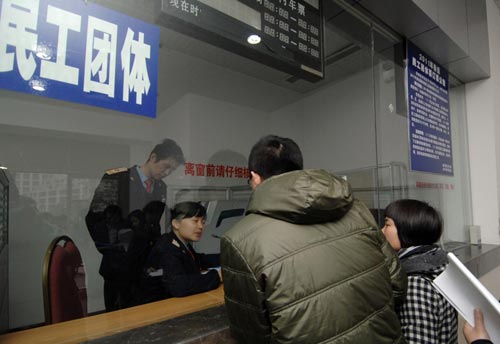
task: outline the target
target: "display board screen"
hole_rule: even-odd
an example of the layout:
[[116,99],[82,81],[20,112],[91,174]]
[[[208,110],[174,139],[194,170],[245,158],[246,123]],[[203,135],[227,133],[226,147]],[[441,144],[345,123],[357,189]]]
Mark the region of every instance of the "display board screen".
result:
[[[162,0],[162,13],[160,17],[160,24],[172,29],[267,65],[298,77],[311,81],[317,81],[322,79],[324,74],[323,61],[323,25],[320,0],[191,0],[187,1],[167,0]],[[256,35],[260,38],[260,42],[252,45],[247,40],[252,35]]]

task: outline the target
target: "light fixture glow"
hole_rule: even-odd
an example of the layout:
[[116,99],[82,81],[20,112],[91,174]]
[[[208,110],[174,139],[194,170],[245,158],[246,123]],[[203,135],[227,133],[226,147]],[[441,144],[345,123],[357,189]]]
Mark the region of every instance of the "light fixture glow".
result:
[[52,50],[49,46],[41,44],[40,44],[36,46],[36,56],[44,60],[50,60],[52,56]]
[[247,41],[248,43],[253,45],[258,44],[261,42],[261,37],[259,35],[253,34],[249,36],[248,35]]
[[29,82],[29,83],[32,89],[42,92],[46,90],[46,86],[45,82],[41,80],[34,79]]
[[40,58],[41,59],[46,60],[50,60],[50,57],[47,53],[42,51],[38,51],[37,53],[36,51],[36,56]]

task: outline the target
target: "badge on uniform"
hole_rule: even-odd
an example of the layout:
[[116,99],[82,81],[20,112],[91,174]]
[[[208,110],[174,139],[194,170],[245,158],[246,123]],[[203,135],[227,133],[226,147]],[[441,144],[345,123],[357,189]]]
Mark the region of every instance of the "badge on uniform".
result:
[[106,174],[108,175],[112,175],[117,173],[124,172],[128,170],[128,168],[124,167],[118,167],[120,168],[115,168],[106,170]]
[[179,248],[180,248],[180,244],[174,239],[173,238],[172,243],[173,245]]

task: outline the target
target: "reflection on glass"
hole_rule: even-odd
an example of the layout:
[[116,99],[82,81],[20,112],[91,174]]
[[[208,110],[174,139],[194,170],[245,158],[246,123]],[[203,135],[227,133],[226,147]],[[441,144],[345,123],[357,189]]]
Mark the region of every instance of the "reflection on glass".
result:
[[[43,324],[43,304],[41,286],[41,268],[45,251],[53,238],[65,234],[73,239],[80,250],[86,271],[89,315],[106,309],[103,293],[104,282],[99,270],[107,250],[119,256],[130,251],[132,235],[148,221],[146,216],[156,218],[158,207],[144,211],[147,201],[127,183],[122,188],[118,176],[130,174],[112,170],[122,167],[129,171],[134,163],[146,161],[154,145],[166,137],[171,137],[180,145],[193,168],[158,169],[157,185],[165,184],[165,197],[155,198],[166,208],[182,201],[201,201],[207,208],[207,236],[198,242],[197,252],[216,249],[221,231],[233,224],[230,217],[217,226],[217,217],[211,210],[243,209],[249,194],[246,175],[198,173],[196,166],[236,167],[244,170],[251,146],[262,136],[270,134],[293,138],[303,149],[305,168],[322,168],[332,171],[361,171],[372,168],[360,181],[348,176],[360,198],[375,209],[381,209],[390,201],[403,195],[432,201],[455,231],[448,234],[451,240],[461,239],[467,216],[459,217],[457,213],[468,214],[465,170],[468,162],[466,158],[454,159],[456,175],[451,179],[408,172],[401,178],[390,178],[389,171],[408,171],[407,116],[400,99],[404,84],[399,81],[405,71],[396,57],[394,43],[373,33],[371,27],[331,1],[323,1],[325,62],[325,78],[314,84],[162,27],[159,74],[157,119],[141,118],[120,112],[52,100],[1,90],[0,129],[0,157],[11,173],[9,208],[9,329]],[[460,102],[463,90],[459,87],[451,92],[453,141],[455,156],[466,157],[459,137],[463,136],[465,107]],[[109,7],[153,22],[158,15],[152,2],[124,2],[113,0],[107,2]],[[454,185],[454,189],[418,188],[417,182]],[[154,232],[165,230],[165,220],[154,220]],[[104,230],[104,235],[89,232],[88,224]],[[121,202],[122,189],[135,196]],[[108,178],[103,176],[106,170],[111,170]]]
[[117,168],[106,171],[95,191],[85,221],[91,237],[102,256],[99,272],[104,279],[104,298],[106,311],[113,311],[141,304],[140,282],[146,261],[152,248],[161,235],[161,228],[160,221],[164,212],[166,204],[167,187],[163,179],[173,172],[177,167],[185,162],[183,152],[176,142],[170,139],[166,139],[161,143],[156,145],[147,158],[145,163],[127,168]]

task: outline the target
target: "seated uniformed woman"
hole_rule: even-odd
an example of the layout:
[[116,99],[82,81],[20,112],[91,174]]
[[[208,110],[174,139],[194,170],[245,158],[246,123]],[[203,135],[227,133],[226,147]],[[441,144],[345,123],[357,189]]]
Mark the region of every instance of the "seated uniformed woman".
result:
[[217,269],[209,269],[211,265],[205,254],[196,253],[190,243],[200,241],[205,226],[206,210],[202,205],[196,202],[183,202],[175,205],[171,212],[171,231],[163,235],[155,244],[149,256],[147,267],[150,277],[156,271],[162,270],[161,278],[148,277],[145,284],[144,296],[144,303],[165,298],[185,296],[216,289],[221,283]]

